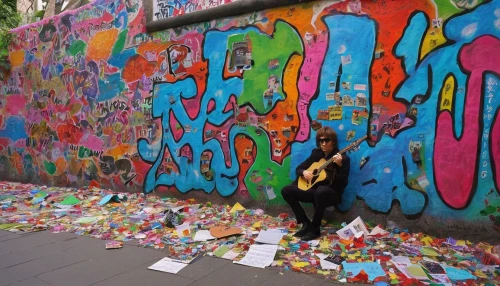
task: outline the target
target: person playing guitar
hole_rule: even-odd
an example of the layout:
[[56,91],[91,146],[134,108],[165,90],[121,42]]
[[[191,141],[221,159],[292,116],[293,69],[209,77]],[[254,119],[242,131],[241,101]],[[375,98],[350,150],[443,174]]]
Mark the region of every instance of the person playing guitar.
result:
[[[310,156],[296,168],[296,174],[299,178],[293,183],[284,187],[281,191],[283,198],[290,206],[295,215],[298,224],[302,224],[301,229],[293,235],[307,241],[320,237],[320,226],[326,207],[333,205],[338,205],[341,201],[342,194],[348,183],[348,178],[350,167],[350,160],[348,156],[344,154],[339,154],[337,135],[335,131],[330,127],[323,127],[317,130],[316,137],[316,144],[317,148],[313,149]],[[311,170],[314,164],[319,161],[324,163],[325,159],[327,164],[323,167],[326,174],[321,181],[315,181],[320,177],[316,172]],[[313,203],[314,207],[314,212],[312,221],[311,222],[299,202],[304,202]]]

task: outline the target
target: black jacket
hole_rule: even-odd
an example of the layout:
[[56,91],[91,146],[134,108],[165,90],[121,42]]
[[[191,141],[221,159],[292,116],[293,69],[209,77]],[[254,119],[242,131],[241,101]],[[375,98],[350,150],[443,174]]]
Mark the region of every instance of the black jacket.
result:
[[[333,162],[327,166],[326,171],[329,172],[333,171],[335,168],[336,173],[330,187],[337,191],[342,192],[348,183],[348,179],[350,167],[350,160],[347,155],[343,154],[342,157],[342,165],[341,167],[334,163]],[[325,157],[324,152],[320,148],[316,148],[312,150],[312,151],[310,156],[296,168],[296,176],[302,176],[304,170],[306,170],[314,163],[320,161],[323,157],[326,161],[331,158],[338,153],[338,149],[333,151]]]

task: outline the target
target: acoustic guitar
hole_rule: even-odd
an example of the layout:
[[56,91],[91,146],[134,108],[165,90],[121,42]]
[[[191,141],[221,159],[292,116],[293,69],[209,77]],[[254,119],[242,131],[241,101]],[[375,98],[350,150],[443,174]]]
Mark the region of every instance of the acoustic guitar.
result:
[[[330,172],[326,172],[326,167],[333,162],[334,155],[329,160],[325,160],[324,158],[317,162],[314,162],[307,170],[313,173],[313,178],[309,181],[302,176],[298,177],[298,182],[297,182],[299,190],[307,191],[312,187],[317,184],[329,184],[333,181],[335,174]],[[353,142],[345,148],[336,153],[341,155],[346,152],[351,151],[364,141],[368,137],[366,135],[360,138]]]

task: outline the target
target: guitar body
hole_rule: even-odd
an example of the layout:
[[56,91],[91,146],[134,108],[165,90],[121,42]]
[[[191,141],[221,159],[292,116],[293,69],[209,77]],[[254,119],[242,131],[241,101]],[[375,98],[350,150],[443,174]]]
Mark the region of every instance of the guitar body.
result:
[[303,178],[302,176],[298,177],[298,183],[297,181],[298,188],[304,191],[308,190],[312,187],[316,185],[322,185],[326,184],[327,185],[331,183],[333,179],[333,174],[332,174],[328,172],[324,169],[319,172],[318,171],[322,165],[326,163],[326,159],[321,159],[321,160],[312,164],[311,165],[307,170],[313,173],[313,177],[310,182]]
[[[313,177],[310,182],[306,180],[301,176],[298,177],[297,184],[299,189],[305,191],[316,185],[327,185],[331,184],[336,173],[336,169],[328,170],[327,166],[333,162],[334,155],[328,161],[323,158],[319,161],[312,164],[307,170],[313,173]],[[351,151],[367,138],[367,134],[361,138],[353,142],[348,146],[337,153],[337,155],[341,155],[348,151]]]

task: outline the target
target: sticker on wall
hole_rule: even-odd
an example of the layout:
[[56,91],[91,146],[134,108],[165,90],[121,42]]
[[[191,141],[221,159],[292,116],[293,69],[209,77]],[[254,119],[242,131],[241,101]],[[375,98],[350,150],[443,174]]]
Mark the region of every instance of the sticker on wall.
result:
[[355,130],[351,130],[347,132],[346,139],[348,141],[350,141],[354,139],[356,132]]
[[311,128],[315,131],[319,130],[322,126],[322,123],[317,121],[318,120],[313,120],[311,123]]
[[275,148],[273,151],[273,156],[277,157],[281,157],[282,155],[282,150],[278,148]]
[[341,61],[343,65],[347,65],[351,63],[352,62],[351,55],[347,55],[345,56],[341,56]]
[[326,100],[328,101],[335,100],[335,93],[326,93]]
[[337,103],[341,101],[342,99],[340,92],[335,92],[334,95],[334,100],[338,102]]
[[270,70],[279,68],[279,60],[277,59],[272,59],[274,60],[270,60],[268,65],[268,69]]
[[289,127],[282,127],[282,132],[283,136],[288,137],[286,138],[290,138],[291,134],[291,128]]
[[354,84],[354,90],[359,91],[366,91],[366,86],[367,88],[366,84]]
[[363,93],[358,93],[356,96],[356,106],[361,107],[366,107],[367,102],[367,98],[365,94]]
[[[244,41],[238,42],[234,42],[232,45],[231,59],[230,60],[229,71],[232,72],[236,71],[237,69],[246,70],[250,70],[252,67],[252,42],[249,36],[250,35],[246,35]],[[239,37],[241,35],[236,35]]]
[[333,90],[336,88],[336,83],[334,81],[330,81],[328,87],[328,89]]
[[354,106],[354,102],[353,98],[349,95],[344,95],[342,98],[342,105],[345,106]]
[[360,110],[353,110],[352,113],[352,124],[357,125],[358,125],[362,124],[363,120],[363,118],[364,117],[360,116]]
[[192,66],[191,48],[188,46],[180,44],[175,44],[170,46],[167,50],[168,59],[169,67],[169,73],[175,76],[183,75],[187,73],[187,68]]
[[317,120],[329,120],[329,111],[327,110],[318,110],[317,116]]
[[351,82],[342,82],[342,88],[346,90],[350,90],[351,88]]
[[342,118],[342,106],[329,106],[328,109],[328,119],[331,120],[341,120]]

